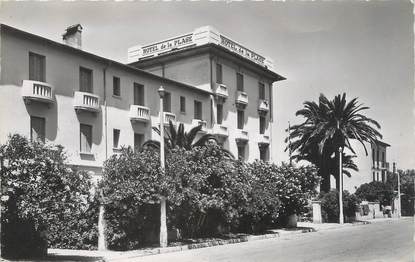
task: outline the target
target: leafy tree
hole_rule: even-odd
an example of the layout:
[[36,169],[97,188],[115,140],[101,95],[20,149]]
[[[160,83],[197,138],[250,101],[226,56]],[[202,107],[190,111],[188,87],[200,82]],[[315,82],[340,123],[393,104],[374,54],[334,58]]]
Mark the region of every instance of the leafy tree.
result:
[[[96,246],[97,234],[93,226],[96,222],[94,214],[95,207],[93,205],[92,185],[88,174],[84,172],[75,172],[67,165],[65,152],[62,146],[45,145],[37,142],[31,143],[25,138],[17,134],[9,137],[8,142],[0,147],[0,153],[2,165],[1,171],[1,198],[3,207],[1,220],[3,230],[2,237],[5,252],[3,254],[28,256],[41,253],[46,246],[39,246],[43,241],[47,240],[51,246],[69,248],[92,248]],[[41,236],[43,231],[47,231],[47,238]]]
[[[321,94],[318,103],[308,101],[304,102],[304,108],[296,112],[296,115],[304,117],[305,121],[301,124],[292,126],[290,136],[291,142],[289,146],[291,151],[296,153],[292,157],[293,159],[309,161],[314,164],[319,168],[319,173],[322,178],[322,184],[321,191],[329,192],[330,183],[329,178],[332,173],[336,178],[338,188],[338,171],[332,167],[337,165],[340,153],[342,153],[347,162],[342,167],[356,169],[350,156],[344,155],[344,148],[346,148],[354,154],[356,154],[349,140],[356,140],[361,143],[367,155],[367,150],[365,142],[374,143],[383,136],[375,129],[381,127],[376,121],[365,116],[360,112],[369,109],[358,102],[356,97],[347,103],[346,94],[338,95],[331,101]],[[340,147],[342,152],[338,152]]]
[[381,205],[391,205],[391,201],[393,200],[394,196],[393,188],[392,188],[390,184],[385,183],[377,181],[371,181],[373,182],[363,184],[356,190],[355,195],[361,200],[371,201],[371,202],[375,201],[379,201]]

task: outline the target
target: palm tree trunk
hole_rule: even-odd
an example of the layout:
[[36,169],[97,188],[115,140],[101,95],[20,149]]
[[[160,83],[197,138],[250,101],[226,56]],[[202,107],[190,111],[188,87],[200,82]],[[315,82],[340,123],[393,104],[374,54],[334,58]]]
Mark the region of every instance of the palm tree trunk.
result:
[[320,191],[326,193],[330,191],[330,178],[329,169],[327,165],[327,161],[324,160],[324,156],[325,155],[321,156],[319,173],[320,173],[321,178],[322,178],[320,186]]

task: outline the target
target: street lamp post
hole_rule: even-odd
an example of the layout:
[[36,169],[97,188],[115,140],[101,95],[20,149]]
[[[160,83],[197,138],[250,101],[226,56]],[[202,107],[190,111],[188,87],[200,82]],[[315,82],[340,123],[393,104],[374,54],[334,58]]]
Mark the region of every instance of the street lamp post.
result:
[[339,147],[339,185],[339,211],[340,209],[339,218],[339,222],[340,224],[344,224],[343,209],[343,200],[342,202],[343,194],[343,188],[342,169],[342,149],[343,148]]
[[[165,159],[164,136],[164,122],[163,101],[165,93],[163,86],[159,87],[158,91],[160,98],[160,113],[159,117],[160,121],[160,157],[161,171],[164,176],[165,168]],[[160,197],[160,247],[167,247],[167,234],[166,213],[166,197],[162,195]]]

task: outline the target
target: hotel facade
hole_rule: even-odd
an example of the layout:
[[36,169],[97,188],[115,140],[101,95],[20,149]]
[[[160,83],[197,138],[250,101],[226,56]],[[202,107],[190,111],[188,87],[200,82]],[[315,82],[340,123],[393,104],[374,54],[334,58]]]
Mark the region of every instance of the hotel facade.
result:
[[120,63],[82,50],[82,26],[76,25],[66,28],[62,44],[6,25],[0,25],[1,78],[0,83],[0,143],[5,143],[9,134],[18,133],[34,140],[63,145],[68,155],[70,164],[78,168],[90,171],[92,175],[100,176],[103,162],[123,146],[140,147],[144,141],[151,139],[160,140],[159,136],[152,130],[152,126],[159,126],[159,99],[158,90],[161,85],[165,90],[163,122],[183,123],[186,129],[199,125],[204,126],[200,134],[210,133],[215,135],[220,143],[235,155],[247,161],[258,159],[272,161],[272,131],[274,127],[272,94],[275,90],[276,82],[286,79],[274,72],[271,60],[262,56],[221,34],[212,27],[199,28],[190,33],[151,44],[133,47],[128,50],[128,64]]

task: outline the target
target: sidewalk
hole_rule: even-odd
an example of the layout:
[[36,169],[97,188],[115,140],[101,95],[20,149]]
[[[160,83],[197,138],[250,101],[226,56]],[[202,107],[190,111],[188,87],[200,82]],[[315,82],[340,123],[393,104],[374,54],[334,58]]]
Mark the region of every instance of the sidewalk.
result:
[[[49,249],[48,252],[49,255],[46,259],[38,260],[39,261],[115,261],[138,257],[167,253],[214,246],[231,244],[252,241],[296,235],[304,233],[320,231],[354,226],[382,222],[388,222],[392,223],[398,221],[398,218],[380,218],[367,221],[361,221],[354,223],[347,223],[342,225],[335,223],[314,224],[309,222],[297,222],[297,228],[288,228],[269,230],[270,233],[261,235],[246,235],[238,238],[225,240],[217,240],[201,243],[163,248],[151,248],[128,251],[99,251],[79,250],[57,249]],[[414,219],[411,217],[404,217],[403,219]]]

